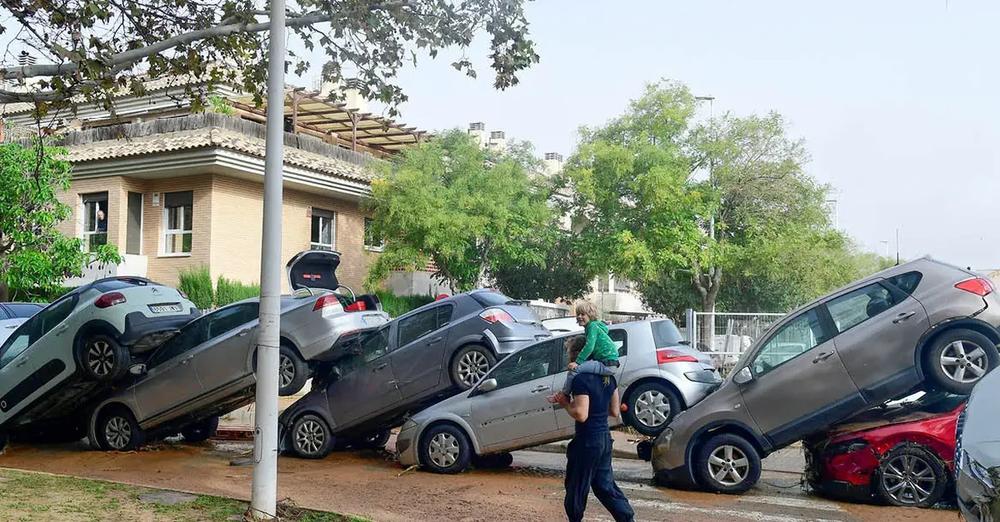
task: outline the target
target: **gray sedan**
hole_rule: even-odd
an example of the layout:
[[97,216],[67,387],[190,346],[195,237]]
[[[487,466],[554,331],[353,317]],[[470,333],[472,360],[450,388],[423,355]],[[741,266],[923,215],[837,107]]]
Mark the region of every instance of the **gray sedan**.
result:
[[[401,463],[406,466],[417,464],[431,471],[442,473],[458,473],[471,463],[491,465],[509,463],[509,451],[572,437],[575,424],[571,417],[547,402],[546,397],[563,386],[568,358],[563,345],[565,340],[579,334],[569,333],[531,345],[504,360],[476,387],[420,412],[407,421],[397,437],[397,449]],[[658,329],[677,329],[668,320],[636,322],[612,325],[608,335],[620,345],[620,366],[616,373],[620,392],[628,403],[644,405],[653,411],[632,407],[633,414],[624,416],[625,423],[644,430],[664,426],[677,410],[695,404],[708,394],[721,380],[717,372],[701,354],[681,344],[657,347]]]

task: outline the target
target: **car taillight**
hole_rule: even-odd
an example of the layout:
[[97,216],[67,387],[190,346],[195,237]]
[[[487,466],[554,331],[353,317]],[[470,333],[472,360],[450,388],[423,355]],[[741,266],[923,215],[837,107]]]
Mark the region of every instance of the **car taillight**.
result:
[[987,279],[979,277],[975,277],[961,281],[955,285],[955,288],[969,292],[977,295],[983,297],[993,292],[994,289],[992,283]]
[[339,301],[335,295],[325,295],[318,298],[314,305],[313,311],[318,311],[324,308],[332,306],[339,305]]
[[364,301],[357,301],[344,308],[346,311],[351,312],[364,311],[368,309]]
[[675,350],[667,348],[661,348],[656,350],[658,364],[662,364],[678,362],[690,362],[697,363],[698,359],[694,356]]
[[515,323],[514,318],[507,312],[501,309],[492,308],[484,310],[480,315],[483,320],[490,324],[494,324],[498,322],[505,324]]
[[99,297],[95,302],[95,306],[99,308],[106,308],[127,302],[125,296],[119,292],[109,292]]

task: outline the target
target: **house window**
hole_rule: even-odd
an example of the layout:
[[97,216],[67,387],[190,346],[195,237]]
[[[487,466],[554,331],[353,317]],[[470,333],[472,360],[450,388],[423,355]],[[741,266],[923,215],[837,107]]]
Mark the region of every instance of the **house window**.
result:
[[312,208],[311,233],[311,247],[316,250],[334,250],[336,241],[336,215],[334,212]]
[[372,218],[364,218],[364,247],[370,250],[381,251],[384,247],[384,239],[374,231],[374,223]]
[[164,193],[163,227],[164,231],[163,253],[167,255],[180,254],[190,254],[192,246],[193,200],[193,192],[188,191],[184,192]]
[[83,238],[84,248],[89,252],[95,252],[99,246],[107,244],[108,206],[108,192],[102,192],[82,195],[83,211]]

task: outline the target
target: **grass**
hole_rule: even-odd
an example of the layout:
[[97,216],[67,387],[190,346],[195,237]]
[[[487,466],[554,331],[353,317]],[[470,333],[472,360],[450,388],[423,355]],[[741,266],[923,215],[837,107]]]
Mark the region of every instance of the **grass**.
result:
[[[158,490],[94,480],[0,469],[0,519],[7,521],[58,521],[124,520],[185,521],[218,521],[241,520],[248,507],[245,502],[219,497],[200,495],[188,502],[169,505],[140,500],[141,495]],[[279,507],[280,520],[302,522],[362,522],[364,519],[301,509],[289,504],[284,504]]]

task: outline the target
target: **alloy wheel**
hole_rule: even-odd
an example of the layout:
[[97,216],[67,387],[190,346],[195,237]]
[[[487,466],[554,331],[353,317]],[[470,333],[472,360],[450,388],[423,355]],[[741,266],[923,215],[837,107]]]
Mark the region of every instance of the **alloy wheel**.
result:
[[978,345],[968,340],[957,340],[948,345],[941,353],[939,362],[942,370],[950,379],[960,383],[971,383],[979,380],[987,371],[989,364],[986,351]]
[[449,433],[438,433],[430,440],[428,455],[435,465],[441,468],[446,468],[452,465],[457,461],[460,450],[459,444],[457,438]]
[[472,350],[463,355],[459,362],[458,369],[459,378],[464,386],[470,387],[476,384],[486,375],[489,370],[489,362],[485,354],[475,350]]
[[937,485],[937,478],[930,464],[921,457],[913,455],[900,455],[886,463],[881,478],[885,492],[894,500],[900,504],[907,505],[916,505],[925,502],[933,493]]
[[131,425],[128,420],[121,416],[114,416],[109,418],[105,427],[105,438],[109,446],[115,450],[121,450],[125,448],[130,444],[133,434]]
[[282,388],[288,387],[295,377],[295,368],[291,359],[287,356],[281,354],[279,364],[279,387]]
[[295,433],[295,443],[300,452],[307,455],[313,455],[318,453],[325,443],[326,435],[324,428],[316,420],[306,420],[300,424]]
[[724,486],[731,487],[741,483],[748,477],[750,464],[746,454],[738,447],[731,445],[721,445],[712,452],[707,462],[709,474],[718,482]]
[[115,353],[109,342],[102,339],[98,339],[88,343],[87,358],[87,363],[92,372],[96,375],[101,377],[109,375],[114,367],[115,361]]
[[657,390],[647,390],[638,397],[635,404],[635,417],[646,426],[653,428],[658,427],[664,423],[669,418],[671,411],[670,402],[664,394]]

